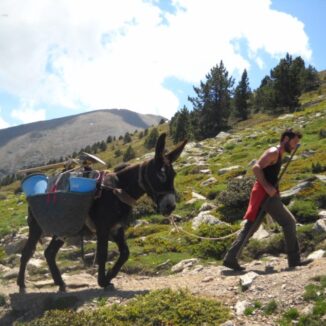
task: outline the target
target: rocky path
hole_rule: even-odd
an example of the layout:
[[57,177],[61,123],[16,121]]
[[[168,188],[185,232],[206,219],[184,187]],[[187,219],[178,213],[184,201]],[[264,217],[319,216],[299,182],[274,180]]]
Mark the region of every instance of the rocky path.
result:
[[[303,300],[304,287],[309,284],[314,276],[326,275],[326,258],[317,259],[309,266],[297,268],[291,271],[286,269],[286,261],[284,257],[277,258],[269,257],[264,262],[254,261],[246,265],[247,272],[241,274],[233,272],[221,266],[212,265],[206,266],[195,264],[184,268],[181,272],[168,276],[151,277],[147,276],[120,274],[114,281],[114,289],[104,291],[97,286],[95,270],[89,269],[73,275],[63,274],[68,287],[67,294],[58,293],[48,275],[46,280],[27,283],[27,290],[25,294],[19,294],[13,280],[9,280],[5,285],[2,279],[0,292],[6,296],[6,305],[0,308],[0,325],[11,325],[15,319],[26,320],[33,318],[41,313],[47,300],[61,296],[73,296],[78,298],[77,309],[89,309],[97,307],[97,298],[105,298],[108,304],[113,303],[121,303],[139,294],[143,294],[149,291],[166,288],[179,289],[188,289],[192,294],[218,300],[229,306],[233,313],[233,319],[226,325],[277,325],[277,321],[282,312],[292,307],[296,307],[300,311],[312,309],[310,305]],[[267,317],[258,310],[252,316],[244,316],[243,308],[258,301],[263,305],[274,299],[278,305],[277,312]],[[241,289],[240,282],[242,277],[249,277],[249,282],[246,290]]]

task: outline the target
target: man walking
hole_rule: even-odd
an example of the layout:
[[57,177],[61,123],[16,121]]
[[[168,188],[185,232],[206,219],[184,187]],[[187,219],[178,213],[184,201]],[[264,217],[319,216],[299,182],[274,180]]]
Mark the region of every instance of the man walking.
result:
[[284,235],[288,258],[288,266],[291,268],[308,264],[313,260],[301,260],[299,246],[296,233],[296,219],[282,202],[280,197],[277,183],[282,161],[282,156],[284,152],[290,153],[296,149],[302,136],[300,132],[295,131],[288,129],[281,134],[279,145],[266,150],[253,167],[253,172],[256,178],[256,181],[252,189],[248,207],[244,217],[246,221],[243,228],[227,253],[224,258],[223,265],[236,271],[241,271],[246,269],[238,264],[238,259],[244,246],[246,245],[250,238],[257,230],[262,222],[264,214],[258,214],[261,207],[282,227]]

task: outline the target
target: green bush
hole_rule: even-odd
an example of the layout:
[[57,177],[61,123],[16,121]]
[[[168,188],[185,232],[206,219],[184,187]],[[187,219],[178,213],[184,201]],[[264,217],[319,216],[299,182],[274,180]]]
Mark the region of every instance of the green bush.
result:
[[277,309],[278,306],[276,301],[275,300],[271,300],[271,301],[267,303],[267,305],[263,307],[263,310],[266,315],[270,315],[274,313]]
[[4,306],[6,303],[5,296],[1,294],[0,295],[0,307]]
[[133,209],[133,217],[136,219],[153,214],[156,212],[156,208],[154,203],[151,198],[150,198],[147,196],[142,196],[137,202],[137,203]]
[[[199,257],[204,258],[213,258],[219,260],[224,256],[226,252],[229,248],[232,242],[236,236],[221,240],[213,240],[197,239],[196,243],[189,247],[191,249],[192,253]],[[217,238],[225,236],[234,232],[239,228],[236,226],[231,226],[226,224],[222,224],[212,225],[202,224],[198,229],[196,233],[199,236],[207,238]]]
[[227,190],[221,192],[218,197],[218,201],[227,207],[238,208],[243,208],[243,206],[247,206],[251,191],[254,181],[254,177],[245,177],[241,179],[234,178],[229,181],[227,186]]
[[169,289],[165,289],[152,292],[144,295],[140,295],[130,301],[125,305],[119,305],[115,304],[110,307],[104,307],[96,310],[75,312],[70,310],[66,311],[53,311],[47,312],[44,316],[24,325],[37,326],[67,325],[71,326],[92,325],[102,326],[107,325],[115,325],[119,326],[137,325],[141,326],[152,325],[218,325],[224,322],[230,318],[230,314],[229,309],[223,306],[220,302],[212,300],[195,297],[188,292],[184,291],[175,292]]
[[298,222],[303,223],[310,223],[316,221],[318,218],[318,211],[316,205],[313,201],[305,200],[296,200],[292,206],[291,205],[291,210]]

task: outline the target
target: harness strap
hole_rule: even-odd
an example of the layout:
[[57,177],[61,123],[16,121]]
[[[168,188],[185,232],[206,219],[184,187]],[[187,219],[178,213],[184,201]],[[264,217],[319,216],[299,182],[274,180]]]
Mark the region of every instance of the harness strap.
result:
[[102,189],[104,189],[111,190],[114,195],[122,202],[132,207],[133,206],[136,204],[136,199],[135,199],[131,196],[124,190],[120,188],[113,187],[108,185],[105,185],[103,181],[104,181],[104,177],[105,175],[104,171],[102,171],[99,182],[100,182],[99,193],[98,193],[96,198],[98,198],[100,197],[102,193]]

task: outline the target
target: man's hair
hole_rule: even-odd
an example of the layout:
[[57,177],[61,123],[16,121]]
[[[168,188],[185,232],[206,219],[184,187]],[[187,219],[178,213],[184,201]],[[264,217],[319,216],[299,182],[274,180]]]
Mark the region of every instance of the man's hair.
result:
[[302,133],[298,131],[295,131],[291,128],[287,129],[282,133],[280,140],[281,142],[283,141],[285,137],[289,137],[289,139],[294,139],[292,138],[298,137],[300,140],[302,137]]

